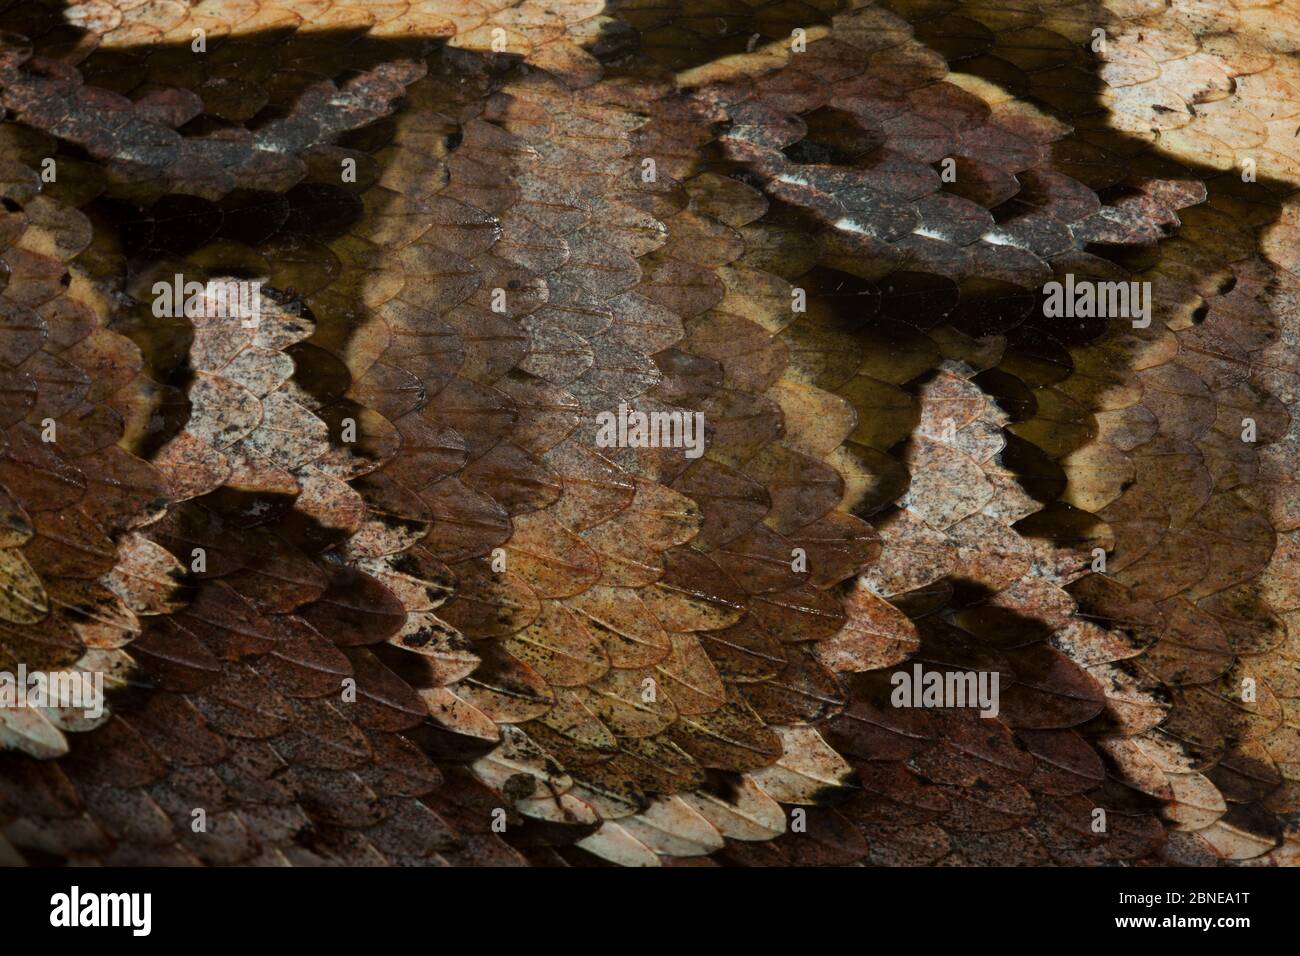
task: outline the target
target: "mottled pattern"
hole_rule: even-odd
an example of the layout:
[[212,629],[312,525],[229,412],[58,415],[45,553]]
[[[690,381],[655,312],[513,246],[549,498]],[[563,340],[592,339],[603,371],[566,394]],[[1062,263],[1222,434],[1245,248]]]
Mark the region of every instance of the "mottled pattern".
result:
[[[1297,406],[1300,357],[1300,10],[1255,0],[679,2],[98,0],[0,3],[0,264],[0,666],[108,673],[111,715],[0,709],[0,862],[138,864],[1140,864],[1291,863],[1295,854],[1300,577]],[[915,667],[998,673],[1000,712],[891,707],[891,675]],[[1065,279],[1151,283],[1151,323],[1045,315],[1043,286]],[[600,416],[621,407],[705,416],[707,451],[601,447]],[[154,316],[154,286],[184,279],[260,281],[259,317]]]

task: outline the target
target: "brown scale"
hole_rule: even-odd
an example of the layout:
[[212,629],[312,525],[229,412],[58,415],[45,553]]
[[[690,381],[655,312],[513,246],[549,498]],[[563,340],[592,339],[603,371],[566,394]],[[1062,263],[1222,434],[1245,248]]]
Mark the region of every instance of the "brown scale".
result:
[[[59,301],[45,353],[84,370],[86,393],[126,422],[119,453],[102,411],[81,414],[101,439],[78,444],[96,476],[130,470],[101,508],[55,510],[27,545],[38,580],[99,613],[76,628],[112,650],[144,620],[112,717],[59,760],[4,757],[5,840],[30,860],[258,862],[657,862],[707,854],[732,863],[1289,862],[1290,753],[1287,615],[1293,608],[1292,280],[1293,62],[1267,35],[1296,28],[1281,7],[1125,18],[1099,6],[771,4],[705,18],[668,8],[483,9],[472,17],[331,5],[307,24],[291,4],[236,9],[214,2],[135,15],[106,4],[86,33],[60,23],[57,5],[14,4],[4,26],[37,46],[5,48],[2,84],[22,162],[5,300]],[[247,367],[219,364],[201,323],[159,323],[122,300],[177,264],[204,275],[265,274],[285,337]],[[888,707],[889,669],[915,663],[998,671],[1004,691],[998,719]],[[1066,274],[1153,282],[1154,321],[1145,331],[1043,318],[1039,288]],[[706,457],[593,448],[595,415],[618,405],[706,411]],[[16,395],[22,415],[82,400],[78,376],[32,349],[20,314]],[[0,481],[42,479],[72,505],[75,471],[20,440]],[[38,189],[31,176],[54,143],[55,131],[77,186]],[[199,542],[215,569],[186,577],[182,562]],[[211,56],[184,49],[196,24],[211,32]],[[808,833],[781,833],[798,804],[808,805]],[[173,491],[162,500],[144,462],[155,462]],[[187,828],[194,806],[211,814],[206,835]],[[1245,155],[1260,163],[1259,184],[1237,176]],[[35,593],[20,565],[5,593]],[[114,133],[86,119],[108,115],[133,123]],[[85,270],[59,294],[61,261]],[[357,423],[357,448],[337,440],[346,418]],[[509,815],[504,843],[488,825],[499,808]],[[337,183],[342,160],[357,162],[357,183]],[[1107,51],[1086,51],[1096,26],[1107,30]],[[951,156],[958,181],[943,183],[935,165]],[[357,703],[338,700],[344,678],[357,680]]]

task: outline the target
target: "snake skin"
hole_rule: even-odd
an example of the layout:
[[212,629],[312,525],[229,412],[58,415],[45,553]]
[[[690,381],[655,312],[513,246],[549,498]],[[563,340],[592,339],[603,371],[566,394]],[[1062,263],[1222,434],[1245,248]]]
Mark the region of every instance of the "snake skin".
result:
[[[0,862],[135,865],[823,865],[1290,865],[1300,851],[1300,425],[1300,6],[1292,0],[715,0],[396,0],[94,0],[78,3],[0,2],[0,667],[106,674],[108,713],[0,708]],[[891,706],[892,675],[927,669],[999,675],[999,713]],[[1078,281],[1150,283],[1151,323],[1047,315],[1045,285]],[[173,279],[260,281],[259,316],[156,316],[153,287]],[[603,447],[601,422],[620,408],[704,416],[707,449]]]

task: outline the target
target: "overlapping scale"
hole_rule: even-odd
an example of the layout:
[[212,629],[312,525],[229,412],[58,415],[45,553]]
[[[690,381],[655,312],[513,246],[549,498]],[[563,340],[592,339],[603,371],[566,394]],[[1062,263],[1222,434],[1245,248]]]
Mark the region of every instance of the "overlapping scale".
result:
[[[0,464],[0,641],[5,663],[109,673],[114,716],[93,722],[66,711],[0,711],[0,814],[6,842],[31,859],[208,864],[677,862],[923,864],[1293,862],[1289,623],[1294,614],[1294,154],[1294,61],[1267,8],[968,3],[748,4],[705,12],[674,4],[96,3],[6,9],[0,68],[5,144],[0,407],[7,435]],[[998,714],[892,707],[891,676],[917,667],[998,674]],[[1151,283],[1150,324],[1049,316],[1043,286],[1068,279]],[[261,284],[234,312],[154,315],[149,299],[173,277]],[[609,447],[607,421],[627,411],[704,419],[699,446]]]

